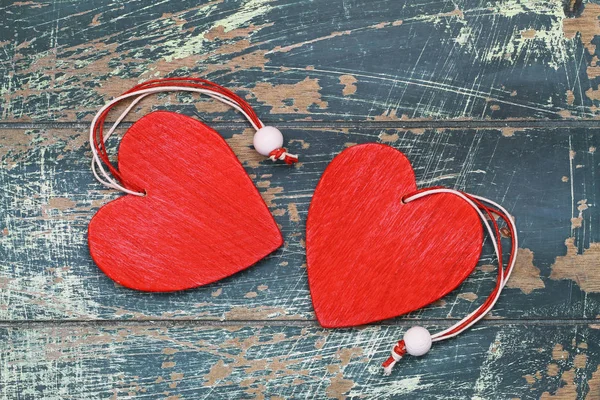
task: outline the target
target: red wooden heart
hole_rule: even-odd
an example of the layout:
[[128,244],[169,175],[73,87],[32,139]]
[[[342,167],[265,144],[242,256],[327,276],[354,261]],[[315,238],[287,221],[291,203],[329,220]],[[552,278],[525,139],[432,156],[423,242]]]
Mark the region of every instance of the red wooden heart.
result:
[[326,169],[316,189],[309,209],[306,232],[306,248],[309,284],[316,316],[323,327],[355,326],[398,316],[422,307],[442,297],[457,287],[473,270],[480,256],[483,234],[478,215],[464,200],[450,194],[438,194],[403,204],[402,197],[416,190],[415,176],[408,159],[399,151],[389,146],[371,143],[348,148],[336,157]]
[[197,120],[172,112],[153,112],[140,119],[124,135],[119,151],[119,168],[125,180],[146,190],[146,197],[126,195],[103,206],[90,221],[88,232],[89,249],[94,261],[110,278],[127,287],[145,291],[175,291],[199,286],[219,280],[247,268],[282,245],[282,236],[274,220],[256,188],[229,146],[217,132]]

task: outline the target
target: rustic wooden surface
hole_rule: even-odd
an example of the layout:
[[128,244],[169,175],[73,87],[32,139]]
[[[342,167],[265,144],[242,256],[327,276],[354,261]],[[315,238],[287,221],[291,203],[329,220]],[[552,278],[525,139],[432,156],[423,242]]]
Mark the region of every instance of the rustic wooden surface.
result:
[[[598,176],[600,135],[599,1],[546,0],[374,1],[289,0],[135,1],[5,1],[0,2],[0,392],[6,399],[101,398],[355,398],[600,399],[600,225]],[[292,168],[261,160],[251,148],[251,132],[240,117],[217,104],[187,96],[165,96],[143,103],[133,120],[152,109],[171,109],[206,120],[227,139],[262,193],[284,235],[284,246],[254,267],[207,287],[174,294],[141,294],[115,285],[91,262],[86,243],[86,225],[97,208],[119,195],[96,184],[89,169],[90,153],[85,143],[87,124],[100,105],[136,82],[154,77],[192,74],[213,79],[244,94],[265,122],[276,124],[290,141],[290,150],[301,154],[301,163]],[[387,143],[403,151],[413,162],[419,186],[443,184],[498,200],[516,216],[522,244],[517,269],[491,316],[458,338],[438,345],[423,359],[404,359],[391,377],[383,377],[378,365],[407,328],[417,323],[437,330],[477,307],[493,286],[492,248],[485,246],[481,263],[464,285],[431,307],[400,318],[358,329],[328,330],[319,327],[312,312],[305,269],[304,226],[312,192],[327,163],[346,146],[372,141]]]

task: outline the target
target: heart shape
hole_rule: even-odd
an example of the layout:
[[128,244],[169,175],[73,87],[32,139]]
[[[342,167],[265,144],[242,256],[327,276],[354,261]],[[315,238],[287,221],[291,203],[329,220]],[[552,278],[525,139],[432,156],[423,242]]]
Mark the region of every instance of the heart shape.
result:
[[309,209],[306,232],[307,269],[312,300],[317,318],[322,326],[329,328],[355,326],[399,316],[427,305],[452,291],[472,272],[480,257],[483,233],[478,214],[463,200],[451,194],[437,194],[404,204],[401,198],[417,190],[414,172],[407,158],[400,151],[385,145],[371,143],[350,147],[339,154],[326,169],[317,186]]
[[119,151],[119,169],[125,180],[146,190],[146,197],[126,195],[103,206],[89,222],[88,240],[91,256],[98,266],[111,278],[122,285],[133,289],[158,292],[182,290],[207,284],[229,276],[250,266],[280,247],[283,241],[280,231],[256,187],[227,143],[217,132],[195,119],[175,113],[159,111],[148,114],[131,126],[122,139]]

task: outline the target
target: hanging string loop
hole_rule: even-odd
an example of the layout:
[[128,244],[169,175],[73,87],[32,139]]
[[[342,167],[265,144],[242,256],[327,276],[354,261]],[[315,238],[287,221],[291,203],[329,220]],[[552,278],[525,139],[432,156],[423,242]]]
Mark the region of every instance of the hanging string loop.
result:
[[[235,109],[245,117],[256,131],[254,138],[255,149],[261,154],[268,157],[273,161],[281,160],[290,165],[298,161],[298,156],[287,152],[283,145],[283,136],[280,131],[273,127],[265,126],[256,114],[252,107],[242,98],[230,90],[213,82],[200,78],[186,77],[184,78],[166,78],[151,80],[135,86],[102,107],[92,120],[89,137],[90,145],[93,154],[92,165],[92,170],[96,179],[105,186],[114,189],[138,196],[145,196],[144,190],[131,183],[127,182],[118,170],[110,161],[105,144],[122,121],[137,104],[146,97],[153,94],[165,92],[188,92],[206,95]],[[104,133],[104,124],[110,110],[120,103],[127,100],[132,101],[116,120],[108,131]]]
[[[421,356],[428,352],[433,342],[449,339],[463,332],[472,326],[485,316],[495,305],[514,268],[518,249],[518,236],[516,226],[513,217],[500,205],[486,198],[443,187],[434,187],[426,189],[422,189],[402,198],[401,201],[406,204],[427,196],[443,193],[452,194],[462,199],[477,212],[489,236],[493,241],[493,245],[499,267],[495,287],[483,304],[474,311],[450,327],[434,334],[430,334],[424,327],[413,327],[406,332],[403,339],[393,348],[390,356],[382,365],[385,375],[390,375],[395,364],[407,353],[414,356]],[[505,267],[503,261],[502,245],[501,241],[502,235],[511,239],[511,246],[509,259]],[[496,216],[507,226],[500,229],[497,221]]]

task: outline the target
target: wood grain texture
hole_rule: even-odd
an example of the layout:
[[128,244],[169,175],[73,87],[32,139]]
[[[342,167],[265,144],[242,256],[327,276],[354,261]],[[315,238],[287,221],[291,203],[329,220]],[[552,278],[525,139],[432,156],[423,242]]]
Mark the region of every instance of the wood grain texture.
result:
[[124,135],[119,147],[118,168],[126,187],[142,189],[146,196],[125,195],[103,206],[90,221],[88,229],[88,244],[92,258],[101,270],[117,283],[132,289],[155,292],[167,292],[187,289],[212,283],[248,268],[281,246],[283,241],[280,231],[259,193],[226,141],[212,128],[192,118],[176,113],[161,111],[148,114],[131,126]]
[[0,340],[11,345],[12,351],[0,345],[0,368],[4,385],[0,387],[0,397],[25,399],[42,398],[48,399],[145,398],[276,399],[280,398],[325,399],[363,398],[382,399],[556,399],[598,399],[600,395],[600,371],[598,365],[600,334],[597,325],[546,325],[536,326],[508,323],[502,326],[479,326],[469,333],[446,342],[435,344],[430,353],[424,357],[403,359],[392,377],[382,377],[379,362],[389,354],[389,345],[400,337],[404,328],[375,326],[362,329],[326,330],[315,327],[231,326],[227,327],[159,326],[148,325],[95,327],[0,328]]
[[[67,398],[261,398],[538,399],[598,399],[600,287],[600,215],[598,211],[599,79],[599,2],[551,0],[367,1],[292,0],[124,1],[2,1],[0,25],[0,399]],[[292,169],[262,161],[251,148],[251,130],[237,123],[239,116],[212,101],[198,101],[189,95],[163,96],[144,102],[130,118],[134,120],[154,109],[174,110],[206,121],[226,138],[255,182],[284,236],[284,246],[250,269],[214,284],[177,294],[141,294],[114,284],[93,265],[84,239],[90,216],[118,195],[99,186],[91,177],[85,124],[103,103],[141,79],[199,74],[232,88],[255,106],[261,119],[280,128],[302,161]],[[378,365],[409,326],[420,324],[435,330],[474,310],[493,286],[492,249],[486,248],[473,276],[452,293],[431,306],[377,326],[333,331],[318,328],[311,306],[305,264],[305,222],[312,193],[327,164],[347,146],[373,141],[387,143],[404,152],[413,163],[419,187],[441,184],[496,199],[516,215],[522,241],[516,269],[492,315],[480,325],[420,359],[405,360],[391,378],[382,379]]]
[[[86,129],[0,130],[3,167],[0,171],[0,182],[4,189],[0,194],[0,259],[4,259],[0,295],[0,319],[8,320],[148,318],[241,319],[313,319],[305,265],[305,223],[310,200],[322,172],[335,155],[351,144],[378,141],[390,144],[405,153],[412,163],[419,186],[445,185],[500,201],[517,219],[522,248],[514,276],[492,314],[496,318],[594,318],[600,314],[597,274],[600,257],[598,250],[600,218],[596,167],[600,135],[600,129],[468,129],[408,130],[400,128],[301,128],[284,130],[291,151],[300,154],[302,162],[291,168],[262,160],[251,148],[251,129],[223,128],[218,129],[231,145],[260,191],[284,236],[284,246],[253,267],[219,283],[183,293],[166,295],[153,294],[143,295],[115,285],[99,271],[90,258],[86,242],[87,223],[98,208],[119,196],[96,183],[89,169],[90,154],[85,143]],[[459,318],[475,308],[493,287],[494,271],[491,246],[487,245],[474,275],[455,292],[431,308],[410,314],[408,318]]]
[[[304,1],[264,0],[148,2],[134,0],[118,3],[70,0],[54,3],[40,0],[27,2],[5,0],[0,9],[6,17],[0,24],[0,97],[0,114],[3,121],[59,121],[88,120],[103,103],[139,81],[161,76],[194,75],[205,77],[245,94],[266,121],[293,120],[351,121],[423,119],[503,119],[526,118],[565,119],[574,117],[597,118],[600,101],[597,38],[600,33],[600,6],[591,0],[565,15],[563,0],[464,0],[451,2],[443,0],[312,1],[308,7]],[[147,112],[150,107],[184,109],[187,114],[197,113],[201,118],[237,118],[223,106],[190,102],[191,96],[179,95],[146,104],[139,112]]]
[[417,189],[414,172],[406,156],[390,146],[372,143],[348,147],[334,158],[323,174],[312,197],[306,224],[306,248],[307,270],[312,301],[316,316],[322,326],[332,328],[355,326],[393,318],[421,308],[439,299],[458,287],[473,270],[479,261],[483,237],[482,224],[476,211],[467,203],[455,195],[441,194],[404,204],[402,199],[415,193]]

